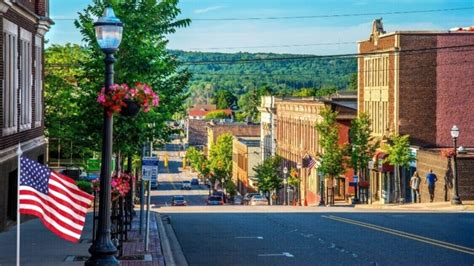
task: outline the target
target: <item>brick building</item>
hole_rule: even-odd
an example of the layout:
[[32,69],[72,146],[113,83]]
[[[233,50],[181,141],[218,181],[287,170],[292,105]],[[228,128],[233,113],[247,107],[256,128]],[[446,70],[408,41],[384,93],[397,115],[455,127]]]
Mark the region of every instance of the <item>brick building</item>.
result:
[[2,60],[0,64],[1,68],[2,90],[0,94],[0,126],[1,130],[0,141],[0,230],[4,230],[16,219],[17,163],[16,152],[17,146],[21,145],[23,155],[43,163],[45,159],[45,148],[43,108],[43,58],[44,36],[53,23],[49,18],[49,8],[47,0],[0,0],[0,21],[3,32],[0,43]]
[[185,122],[187,142],[189,146],[198,147],[196,148],[202,149],[207,146],[207,124],[211,121],[205,120],[189,119]]
[[[389,33],[384,32],[382,21],[378,19],[373,22],[372,31],[368,40],[360,41],[358,45],[359,56],[358,63],[358,97],[359,111],[369,113],[373,124],[373,136],[383,140],[391,134],[409,135],[414,153],[420,154],[432,148],[451,146],[450,128],[456,124],[464,134],[458,138],[458,144],[468,148],[474,148],[474,120],[470,118],[474,116],[472,81],[474,73],[474,49],[474,32],[461,29],[453,31],[400,31]],[[374,167],[371,176],[371,199],[377,201],[392,202],[394,198],[393,167]],[[436,160],[424,161],[431,157],[420,156],[408,171],[402,172],[402,197],[408,198],[408,181],[416,166],[420,164],[436,168]],[[375,162],[382,161],[386,154],[382,149],[376,154]],[[445,174],[440,168],[436,173],[441,181]],[[426,168],[421,168],[420,175],[426,175]]]
[[[341,144],[348,142],[350,121],[357,115],[357,100],[355,94],[352,95],[336,95],[326,99],[322,99],[310,97],[306,98],[283,98],[275,101],[276,113],[276,153],[283,158],[284,164],[288,169],[295,168],[302,165],[303,159],[307,154],[317,160],[317,153],[321,151],[318,134],[315,128],[316,123],[321,119],[320,112],[323,108],[328,107],[338,112],[339,139]],[[303,204],[312,205],[316,205],[320,199],[320,188],[322,179],[317,170],[317,165],[311,169],[302,167],[299,171],[300,180],[299,199]],[[345,175],[336,178],[335,187],[337,199],[344,200],[353,192],[348,185],[353,179],[352,171],[348,170]]]
[[233,156],[232,179],[234,183],[235,183],[240,194],[244,195],[246,193],[250,192],[254,192],[258,190],[256,183],[255,172],[253,168],[261,162],[261,158],[260,137],[233,137]]
[[261,119],[260,123],[261,131],[260,135],[261,151],[262,161],[271,156],[274,156],[276,153],[276,140],[275,123],[276,115],[275,102],[280,100],[280,98],[273,96],[262,96],[261,104],[258,108],[260,115]]
[[211,146],[216,142],[219,136],[225,133],[229,133],[236,137],[260,137],[260,124],[234,123],[230,123],[213,121],[208,124],[207,129],[207,150],[210,150]]

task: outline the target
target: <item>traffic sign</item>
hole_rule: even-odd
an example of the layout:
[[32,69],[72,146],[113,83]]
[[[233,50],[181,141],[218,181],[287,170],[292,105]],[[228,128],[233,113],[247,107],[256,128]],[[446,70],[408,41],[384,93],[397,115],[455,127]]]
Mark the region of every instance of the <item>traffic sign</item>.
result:
[[158,170],[159,160],[155,157],[143,157],[142,160],[142,180],[157,180]]
[[358,181],[358,177],[359,176],[355,175],[353,177],[353,182],[357,183]]

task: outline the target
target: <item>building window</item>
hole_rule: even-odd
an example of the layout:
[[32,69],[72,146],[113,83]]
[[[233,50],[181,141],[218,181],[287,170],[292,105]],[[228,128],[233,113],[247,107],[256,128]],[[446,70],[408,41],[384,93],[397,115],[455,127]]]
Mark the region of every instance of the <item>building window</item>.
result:
[[372,122],[372,132],[376,135],[383,135],[389,127],[388,96],[389,74],[389,59],[388,55],[383,55],[379,56],[371,56],[364,58],[364,109],[369,115]]
[[35,91],[34,89],[35,97],[35,127],[41,126],[42,119],[43,115],[43,106],[42,97],[43,83],[42,74],[43,70],[42,53],[42,39],[36,35],[35,40],[35,61],[34,65],[35,69]]
[[2,134],[3,136],[15,133],[17,132],[17,108],[18,104],[17,100],[18,76],[18,61],[17,63],[18,53],[17,45],[18,39],[18,26],[3,18],[3,67],[4,65],[3,73],[4,77],[3,82],[3,123]]
[[26,130],[31,128],[32,110],[32,44],[32,33],[20,28],[20,72],[21,76],[20,85],[20,130]]

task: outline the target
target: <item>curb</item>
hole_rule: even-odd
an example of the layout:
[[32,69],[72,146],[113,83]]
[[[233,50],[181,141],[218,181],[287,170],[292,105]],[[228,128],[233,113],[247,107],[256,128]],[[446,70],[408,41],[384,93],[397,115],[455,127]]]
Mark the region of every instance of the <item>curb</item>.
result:
[[163,216],[156,212],[156,218],[158,230],[159,232],[162,251],[165,263],[165,265],[180,266],[188,266],[188,263],[185,257],[180,244],[176,237],[175,233],[171,225],[169,216]]

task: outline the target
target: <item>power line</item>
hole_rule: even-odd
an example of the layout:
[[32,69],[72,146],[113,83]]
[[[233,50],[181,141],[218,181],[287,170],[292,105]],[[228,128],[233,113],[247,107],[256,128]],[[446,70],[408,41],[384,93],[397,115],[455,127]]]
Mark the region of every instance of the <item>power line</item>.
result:
[[[358,13],[334,14],[313,15],[301,16],[281,16],[259,17],[249,17],[239,18],[235,17],[231,18],[191,18],[192,21],[234,21],[257,20],[282,20],[301,19],[324,18],[352,17],[367,16],[392,15],[408,14],[425,13],[447,12],[451,11],[472,10],[474,7],[460,7],[456,8],[435,9],[425,10],[419,10],[397,11],[380,12]],[[52,18],[53,20],[60,21],[68,21],[75,20],[78,18]]]
[[194,21],[231,21],[254,20],[281,20],[300,19],[323,18],[351,17],[364,16],[392,15],[406,14],[425,13],[443,12],[452,11],[467,10],[474,9],[474,7],[460,7],[458,8],[439,9],[423,10],[399,11],[380,12],[362,13],[357,13],[335,14],[319,15],[297,16],[292,16],[258,17],[236,18],[197,18],[191,19]]
[[233,49],[237,49],[258,48],[270,48],[291,47],[302,47],[315,46],[336,45],[343,45],[354,44],[357,42],[353,41],[355,42],[336,42],[318,43],[298,44],[294,44],[272,45],[250,46],[223,47],[203,47],[185,48],[181,50],[214,50],[229,49],[229,50]]
[[[185,65],[199,65],[222,64],[250,63],[255,63],[271,61],[286,61],[301,60],[324,59],[347,59],[358,58],[366,56],[370,56],[392,54],[396,53],[400,54],[405,53],[423,53],[435,51],[439,50],[452,49],[467,48],[474,47],[474,44],[470,44],[468,45],[451,46],[441,47],[434,47],[418,49],[414,49],[391,51],[376,52],[360,53],[336,54],[330,55],[310,55],[292,56],[280,57],[258,58],[231,60],[200,61],[187,61],[181,62]],[[460,51],[446,51],[449,52],[458,52]],[[461,50],[461,52],[466,50]]]

